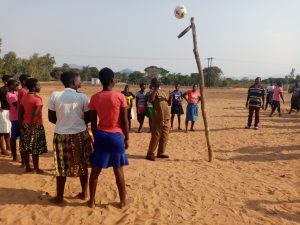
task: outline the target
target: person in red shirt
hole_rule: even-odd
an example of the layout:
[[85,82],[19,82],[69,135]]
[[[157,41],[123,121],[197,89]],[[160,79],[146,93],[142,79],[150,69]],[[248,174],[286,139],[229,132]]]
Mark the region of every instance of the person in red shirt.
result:
[[21,101],[23,96],[27,94],[28,92],[28,90],[26,86],[26,79],[27,81],[30,77],[31,76],[27,74],[23,74],[21,75],[20,75],[19,79],[21,86],[21,87],[18,91],[18,103],[20,104]]
[[[123,166],[128,165],[128,159],[124,149],[128,149],[129,132],[127,110],[127,103],[124,95],[118,92],[112,90],[115,84],[114,73],[110,68],[103,68],[99,73],[99,78],[103,86],[103,90],[97,93],[92,96],[89,105],[90,113],[91,127],[94,138],[94,150],[90,158],[92,167],[89,184],[90,195],[90,199],[88,202],[89,207],[93,208],[95,205],[95,196],[97,185],[98,177],[103,167],[104,168],[113,167],[120,198],[120,208],[124,207],[126,203],[125,178],[124,180]],[[97,126],[97,116],[99,122]]]
[[29,154],[32,154],[33,164],[35,173],[44,173],[39,167],[39,155],[47,152],[47,148],[46,141],[45,132],[42,119],[42,112],[43,102],[41,97],[36,94],[40,92],[41,87],[37,79],[31,78],[26,81],[26,85],[29,92],[22,98],[19,109],[19,121],[21,133],[22,140],[22,144],[21,148],[25,150],[25,158],[26,172],[31,172],[32,170],[29,163]]
[[[184,93],[183,97],[188,103],[186,111],[186,119],[185,123],[186,133],[188,129],[188,122],[191,121],[191,126],[190,130],[193,131],[194,131],[194,125],[196,120],[197,122],[198,118],[198,108],[197,104],[200,102],[201,98],[200,93],[197,92],[197,86],[195,83],[192,88],[192,90],[190,90],[185,93]],[[185,97],[188,96],[188,98]]]
[[[28,92],[28,90],[26,86],[26,79],[27,81],[30,77],[31,76],[27,74],[23,74],[19,76],[19,80],[21,85],[21,87],[18,91],[18,108],[20,105],[21,101],[24,95],[25,96]],[[21,136],[20,138],[19,145],[19,149],[21,157],[22,163],[22,167],[26,166],[25,165],[25,150],[20,147],[23,146],[22,141],[23,140]]]

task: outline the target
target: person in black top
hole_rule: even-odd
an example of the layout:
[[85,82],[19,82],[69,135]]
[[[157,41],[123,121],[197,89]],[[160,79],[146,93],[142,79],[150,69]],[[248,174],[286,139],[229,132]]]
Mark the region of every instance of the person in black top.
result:
[[7,84],[8,80],[12,79],[12,76],[8,75],[3,75],[2,80],[4,84],[5,85],[0,88],[0,144],[1,154],[5,155],[9,155],[8,151],[6,150],[11,149],[10,144],[10,137],[11,123],[9,119],[9,105],[6,99],[6,95],[8,91],[8,87]]
[[250,106],[249,107],[249,109],[248,122],[245,128],[247,129],[251,128],[251,126],[253,114],[255,111],[255,120],[254,129],[258,130],[259,118],[259,114],[260,108],[264,108],[265,95],[265,91],[263,87],[260,85],[261,81],[260,77],[258,77],[255,79],[255,83],[248,89],[248,94],[246,103],[246,107]]

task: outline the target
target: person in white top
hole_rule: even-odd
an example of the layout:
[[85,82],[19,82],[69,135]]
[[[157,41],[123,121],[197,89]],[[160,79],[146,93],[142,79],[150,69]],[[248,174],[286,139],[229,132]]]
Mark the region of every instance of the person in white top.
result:
[[266,101],[265,110],[267,110],[269,104],[272,108],[273,93],[273,92],[275,88],[275,86],[272,80],[270,80],[270,84],[267,88],[267,92]]
[[82,199],[86,199],[87,195],[88,175],[88,166],[87,164],[89,156],[92,150],[92,144],[86,125],[89,121],[88,97],[85,94],[77,92],[77,89],[81,87],[81,79],[79,74],[73,71],[63,72],[60,79],[65,87],[64,91],[57,91],[52,93],[48,102],[48,118],[50,122],[56,125],[53,142],[54,159],[55,163],[57,196],[50,201],[59,204],[63,202],[64,187],[66,181],[66,177],[80,177],[82,192],[77,195]]

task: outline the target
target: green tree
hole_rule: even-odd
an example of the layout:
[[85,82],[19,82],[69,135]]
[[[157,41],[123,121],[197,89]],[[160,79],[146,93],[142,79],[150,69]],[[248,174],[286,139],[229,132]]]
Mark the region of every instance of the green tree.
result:
[[99,76],[99,70],[95,67],[91,67],[89,68],[90,74],[89,72],[91,79],[93,77],[94,78],[98,78]]
[[127,83],[128,81],[128,74],[124,73],[116,72],[115,74],[115,78],[117,82],[122,82]]
[[223,74],[222,70],[218,67],[216,66],[214,66],[210,68],[205,68],[203,69],[205,81],[205,86],[208,87],[215,87],[220,85],[221,83],[221,77]]
[[142,83],[146,83],[147,82],[147,78],[146,78],[145,74],[138,71],[136,71],[132,72],[131,74],[129,74],[128,78],[128,82],[132,84],[138,84],[144,82]]
[[40,80],[49,80],[51,77],[51,73],[53,70],[55,64],[55,60],[54,57],[49,54],[39,57],[39,56],[36,52],[33,56],[32,55],[28,61],[26,71],[33,77],[34,77]]
[[65,72],[70,70],[71,69],[69,65],[66,63],[64,63],[61,68],[62,71]]
[[3,74],[3,60],[0,56],[0,75]]
[[82,80],[87,81],[91,81],[92,76],[93,77],[98,78],[99,70],[95,67],[90,67],[89,65],[87,66],[83,66],[82,70],[80,72],[82,79]]
[[8,52],[8,53],[4,55],[3,60],[3,73],[8,74],[14,75],[15,74],[18,72],[18,60],[15,52]]

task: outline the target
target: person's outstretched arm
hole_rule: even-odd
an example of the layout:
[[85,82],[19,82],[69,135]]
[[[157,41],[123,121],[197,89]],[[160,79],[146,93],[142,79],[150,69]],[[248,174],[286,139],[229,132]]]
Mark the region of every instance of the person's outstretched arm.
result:
[[120,110],[121,127],[121,128],[124,135],[125,150],[126,149],[129,147],[129,133],[128,120],[127,111],[127,107],[121,107]]
[[56,124],[57,119],[56,114],[56,112],[52,110],[48,109],[48,119],[51,123]]
[[250,89],[248,89],[248,93],[246,103],[245,105],[247,109],[248,105],[248,104],[250,96],[249,93],[250,95]]
[[264,108],[265,100],[265,90],[263,90],[262,93],[262,104],[261,108],[263,109]]
[[91,123],[91,129],[92,131],[94,139],[96,134],[97,128],[97,114],[96,110],[90,110],[89,112],[89,116]]
[[283,93],[281,92],[280,92],[280,96],[283,102],[284,104],[285,102],[283,97]]
[[186,99],[187,92],[185,92],[182,97],[184,97],[182,98],[186,100],[187,103],[188,101],[187,97]]

